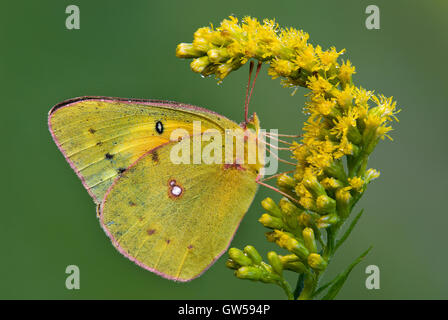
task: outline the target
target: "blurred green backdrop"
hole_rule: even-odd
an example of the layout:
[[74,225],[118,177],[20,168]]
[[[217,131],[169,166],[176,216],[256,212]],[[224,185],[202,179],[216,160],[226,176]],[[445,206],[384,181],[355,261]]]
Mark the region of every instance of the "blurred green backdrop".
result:
[[[175,58],[175,47],[180,42],[190,42],[195,29],[211,22],[216,25],[228,15],[276,18],[280,25],[300,28],[310,33],[311,43],[348,49],[346,54],[356,67],[355,83],[396,98],[402,111],[392,134],[394,141],[381,143],[371,158],[370,165],[383,173],[371,186],[358,207],[367,211],[349,240],[335,257],[327,274],[328,280],[371,244],[375,247],[370,255],[355,269],[338,298],[349,299],[448,299],[446,232],[448,223],[447,204],[447,158],[446,127],[448,112],[446,103],[448,35],[448,1],[266,1],[116,1],[59,0],[55,1],[6,1],[0,4],[0,66],[2,162],[0,242],[0,298],[113,299],[283,299],[282,290],[276,287],[237,279],[224,266],[225,256],[200,278],[185,284],[168,281],[140,268],[120,255],[113,247],[97,222],[94,204],[54,144],[47,129],[47,112],[56,103],[71,97],[90,95],[167,99],[204,106],[241,122],[247,67],[232,74],[219,87],[213,79],[204,79],[190,71],[188,62]],[[280,128],[281,132],[294,133],[300,130],[305,118],[302,112],[305,90],[299,90],[295,96],[268,77],[263,68],[250,107],[258,113],[265,128]],[[262,212],[260,202],[265,196],[279,197],[265,189],[261,189],[231,245],[242,247],[250,242],[264,254],[274,246],[265,241],[263,227],[256,221]],[[65,267],[71,264],[79,265],[81,272],[81,290],[70,291],[65,288]],[[377,4],[381,11],[381,29],[369,31],[365,27],[365,8],[370,4]],[[81,13],[81,30],[67,30],[65,8],[71,4],[79,5]],[[367,290],[365,268],[371,264],[379,266],[381,273],[381,290]]]

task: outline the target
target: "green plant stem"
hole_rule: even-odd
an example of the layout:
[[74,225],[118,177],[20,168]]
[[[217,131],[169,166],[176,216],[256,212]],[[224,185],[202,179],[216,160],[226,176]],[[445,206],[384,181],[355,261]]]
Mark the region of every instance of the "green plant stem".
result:
[[294,297],[291,286],[290,285],[287,281],[282,278],[278,283],[279,285],[284,291],[288,298],[288,300],[294,300]]
[[304,286],[302,291],[297,299],[300,300],[308,300],[312,299],[313,293],[316,288],[318,280],[318,276],[310,271],[309,271],[305,274],[304,281]]

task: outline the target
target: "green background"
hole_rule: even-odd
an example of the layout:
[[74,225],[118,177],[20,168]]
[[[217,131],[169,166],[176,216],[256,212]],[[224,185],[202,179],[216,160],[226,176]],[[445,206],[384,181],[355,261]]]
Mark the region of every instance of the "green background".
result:
[[[98,224],[93,202],[54,144],[47,128],[47,112],[54,104],[72,97],[88,95],[167,99],[204,106],[237,121],[242,121],[247,66],[229,76],[219,87],[213,79],[203,79],[189,70],[189,62],[175,58],[175,47],[180,42],[191,42],[194,30],[211,22],[216,25],[228,15],[276,18],[281,26],[291,26],[307,31],[313,44],[347,49],[346,55],[356,67],[355,84],[395,97],[402,111],[391,135],[395,140],[382,142],[371,157],[370,166],[381,171],[381,177],[372,183],[358,207],[367,209],[352,236],[336,256],[326,275],[327,280],[338,272],[371,244],[373,251],[353,272],[338,298],[351,299],[448,299],[447,212],[447,158],[446,127],[448,112],[446,103],[448,38],[447,1],[165,1],[1,1],[0,16],[1,167],[0,276],[0,298],[87,299],[283,299],[283,292],[278,287],[236,279],[224,266],[225,256],[200,278],[185,284],[168,281],[138,267],[117,253]],[[285,133],[298,133],[305,118],[301,111],[306,90],[299,90],[295,96],[268,77],[264,66],[257,83],[250,109],[259,113],[264,128],[278,128]],[[253,243],[263,254],[275,247],[264,239],[265,229],[256,221],[263,211],[259,202],[266,196],[280,197],[265,189],[260,189],[232,244],[238,247]],[[81,269],[81,290],[70,291],[65,288],[65,267],[73,263]],[[81,30],[65,29],[65,7],[70,4],[78,5],[81,12]],[[381,30],[367,30],[365,8],[370,4],[377,4],[381,11]],[[381,270],[381,289],[367,291],[365,268],[373,263]]]

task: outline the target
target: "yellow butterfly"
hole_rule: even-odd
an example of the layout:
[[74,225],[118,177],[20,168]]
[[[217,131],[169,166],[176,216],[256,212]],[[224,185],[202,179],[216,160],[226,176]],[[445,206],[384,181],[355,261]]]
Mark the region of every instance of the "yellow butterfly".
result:
[[[209,130],[219,131],[224,137],[225,130],[241,128],[251,137],[256,136],[260,128],[257,115],[240,125],[214,112],[194,106],[169,101],[128,99],[101,97],[82,97],[65,101],[52,108],[49,113],[48,123],[53,139],[96,203],[98,216],[102,227],[120,253],[142,267],[166,278],[178,281],[189,281],[199,276],[213,264],[227,249],[242,218],[247,211],[256,193],[258,180],[264,162],[257,160],[254,164],[237,163],[235,157],[232,163],[172,163],[172,149],[187,141],[194,140],[193,121],[201,121],[201,137]],[[179,139],[172,139],[173,130],[183,130],[193,137],[184,136]],[[200,141],[201,151],[208,147],[206,141]]]

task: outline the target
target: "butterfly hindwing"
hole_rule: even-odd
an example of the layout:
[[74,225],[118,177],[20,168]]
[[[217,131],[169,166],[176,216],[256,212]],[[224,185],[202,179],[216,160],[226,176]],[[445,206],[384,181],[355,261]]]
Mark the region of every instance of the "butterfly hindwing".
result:
[[188,281],[201,275],[227,248],[240,221],[249,207],[255,195],[257,187],[255,180],[258,172],[251,167],[239,166],[228,166],[224,164],[173,164],[170,158],[171,150],[176,143],[170,142],[149,152],[141,158],[116,180],[107,193],[101,206],[100,215],[101,224],[117,249],[124,255],[142,267],[170,279],[181,281]]
[[211,128],[221,129],[230,126],[236,126],[236,124],[222,116],[201,108],[173,102],[154,100],[135,100],[101,97],[84,97],[66,101],[54,107],[49,114],[48,124],[54,140],[72,167],[81,179],[84,185],[97,204],[101,203],[102,199],[114,180],[124,172],[127,168],[144,154],[154,148],[170,141],[170,136],[174,129],[185,129],[191,136],[193,128],[193,120],[201,121],[201,131]]

